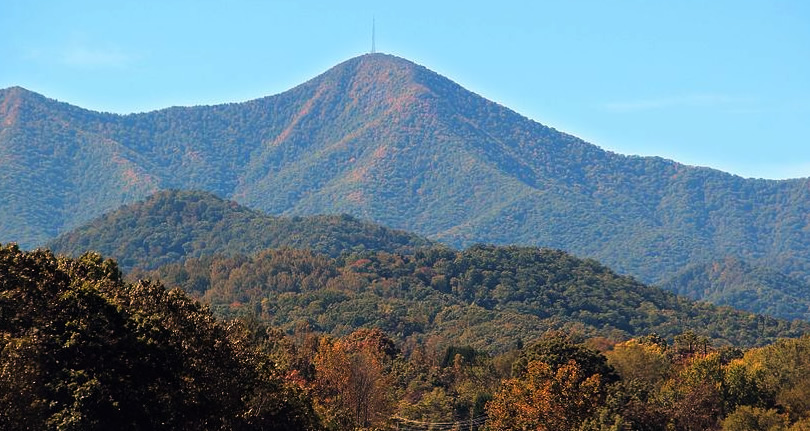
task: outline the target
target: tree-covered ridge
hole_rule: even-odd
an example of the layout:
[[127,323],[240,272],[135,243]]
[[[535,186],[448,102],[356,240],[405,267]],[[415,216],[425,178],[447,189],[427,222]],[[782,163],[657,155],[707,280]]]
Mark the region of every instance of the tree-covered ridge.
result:
[[475,242],[536,245],[563,249],[599,260],[620,271],[649,282],[665,280],[685,266],[731,256],[802,279],[810,275],[810,259],[805,252],[810,240],[806,214],[810,212],[809,179],[778,181],[744,179],[710,169],[690,167],[658,158],[624,156],[611,153],[532,121],[472,93],[425,68],[391,55],[375,54],[354,58],[285,93],[244,103],[169,109],[122,116],[85,111],[17,88],[0,91],[0,197],[0,240],[20,242],[24,247],[36,246],[98,215],[162,189],[204,189],[257,209],[290,215],[346,213],[396,228],[408,229],[461,247]]
[[[149,269],[188,258],[217,254],[226,255],[240,254],[247,255],[269,248],[287,247],[299,249],[310,249],[336,257],[342,252],[373,250],[410,255],[418,248],[431,246],[431,241],[413,234],[389,229],[345,215],[338,216],[276,217],[219,198],[210,193],[171,190],[157,193],[140,202],[125,206],[57,238],[47,245],[56,252],[77,256],[88,250],[95,250],[117,259],[123,269],[139,268]],[[765,268],[753,267],[733,257],[707,264],[686,267],[660,286],[677,294],[739,309],[786,319],[810,319],[810,300],[806,299],[809,291],[804,282]]]
[[334,256],[346,251],[377,250],[408,254],[418,248],[432,245],[431,241],[413,234],[386,228],[345,215],[297,217],[275,217],[219,198],[210,193],[171,190],[157,193],[140,202],[120,208],[51,241],[48,245],[54,252],[77,256],[90,249],[117,259],[122,268],[151,268],[192,257],[217,254],[250,254],[268,248],[286,247],[313,250]]
[[217,321],[210,312],[177,288],[169,291],[156,282],[123,283],[115,261],[102,259],[98,254],[86,254],[78,259],[58,258],[46,251],[22,252],[15,246],[0,246],[0,412],[0,429],[108,430],[113,429],[316,429],[318,424],[309,399],[293,381],[289,381],[250,341],[245,326]]
[[768,315],[784,319],[797,319],[810,320],[810,285],[803,281],[767,268],[753,266],[737,258],[728,258],[704,264],[687,267],[659,286],[663,288],[693,299],[706,301],[719,305],[726,305],[734,308]]
[[560,251],[527,247],[475,246],[466,250],[423,249],[411,256],[369,252],[332,258],[310,252],[285,249],[264,251],[254,256],[205,257],[167,265],[150,272],[134,272],[132,278],[156,278],[180,287],[211,306],[214,311],[224,316],[249,315],[290,331],[300,324],[334,335],[345,335],[358,328],[380,328],[400,340],[416,342],[430,338],[470,346],[487,351],[503,351],[538,337],[549,329],[560,328],[619,339],[655,332],[670,338],[688,328],[710,338],[716,343],[744,346],[764,344],[778,337],[796,336],[810,328],[810,323],[790,322],[695,302],[617,274],[594,261],[579,259]]

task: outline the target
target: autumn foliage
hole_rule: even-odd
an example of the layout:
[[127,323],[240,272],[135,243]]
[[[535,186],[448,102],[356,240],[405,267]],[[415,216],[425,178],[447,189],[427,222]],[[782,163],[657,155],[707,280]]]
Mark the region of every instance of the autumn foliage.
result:
[[393,412],[393,400],[389,391],[392,381],[390,374],[390,366],[396,352],[393,343],[379,330],[360,330],[341,340],[335,340],[325,337],[321,341],[314,360],[316,373],[315,385],[318,402],[315,407],[328,424],[339,429],[367,428],[384,424]]
[[[380,329],[365,327],[331,335],[318,331],[308,320],[299,320],[290,332],[271,326],[263,318],[265,311],[248,304],[238,319],[223,321],[180,289],[167,289],[155,281],[125,282],[115,263],[91,252],[76,259],[57,257],[46,251],[25,252],[13,245],[0,248],[0,429],[328,429],[332,430],[423,429],[624,431],[629,430],[746,430],[795,431],[807,429],[810,422],[810,337],[783,339],[766,346],[745,350],[722,344],[688,330],[668,338],[652,334],[624,340],[593,338],[574,332],[549,331],[526,345],[494,352],[454,343],[459,340],[435,335],[398,339]],[[389,254],[351,261],[361,267],[315,271],[284,252],[274,260],[310,275],[344,273],[350,290],[397,288],[388,276],[373,284],[362,281],[372,271],[390,276],[398,270],[431,281],[437,276],[427,265],[404,269],[405,260]],[[311,289],[277,272],[273,279],[290,289]],[[475,286],[472,281],[456,280],[451,287]],[[379,303],[388,313],[397,303]],[[231,281],[248,289],[250,285],[235,277]]]
[[526,375],[505,381],[502,388],[488,405],[489,427],[494,430],[512,430],[519,429],[542,430],[575,430],[586,419],[591,416],[604,399],[605,390],[601,375],[587,375],[576,362],[571,361],[555,370],[548,364],[538,361],[534,361],[529,363]]

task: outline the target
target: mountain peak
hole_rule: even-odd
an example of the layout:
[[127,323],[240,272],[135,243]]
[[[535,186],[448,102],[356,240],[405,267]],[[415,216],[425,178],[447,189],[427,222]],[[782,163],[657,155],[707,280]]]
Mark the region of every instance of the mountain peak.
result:
[[[35,118],[43,118],[47,116],[52,120],[57,116],[80,112],[92,112],[48,97],[20,86],[13,86],[4,89],[0,89],[0,126],[7,127],[20,122],[26,123],[33,118],[25,118],[33,114]],[[44,114],[47,110],[48,114]]]
[[414,86],[419,85],[420,77],[427,73],[432,73],[422,66],[405,59],[389,54],[373,53],[355,57],[338,64],[315,79],[322,87],[331,86],[336,89],[349,90],[348,97],[358,97],[357,93],[362,91],[383,92],[390,97],[392,92],[398,92],[408,89],[413,90]]
[[359,65],[376,68],[379,70],[390,69],[411,69],[420,68],[424,69],[424,67],[410,60],[390,54],[378,53],[367,53],[349,59],[335,66],[336,69],[344,65]]
[[0,89],[0,97],[19,96],[28,93],[35,93],[20,86],[11,86],[11,87]]
[[33,99],[40,99],[44,100],[48,98],[36,92],[32,91],[20,86],[12,86],[4,89],[0,89],[0,103],[4,102],[9,103],[12,101],[24,100]]
[[4,89],[0,89],[0,126],[7,127],[16,123],[19,116],[20,106],[24,100],[37,94],[18,86],[15,86]]

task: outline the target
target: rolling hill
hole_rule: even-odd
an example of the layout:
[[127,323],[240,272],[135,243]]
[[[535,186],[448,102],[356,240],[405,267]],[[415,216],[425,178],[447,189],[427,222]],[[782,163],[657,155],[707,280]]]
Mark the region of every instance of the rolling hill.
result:
[[359,328],[380,328],[397,339],[421,344],[433,337],[433,344],[466,345],[489,352],[502,352],[536,340],[550,329],[620,339],[657,333],[669,339],[689,329],[710,338],[716,346],[749,346],[769,343],[780,337],[796,337],[810,330],[810,323],[797,320],[792,322],[693,301],[616,273],[595,261],[580,259],[561,251],[528,247],[505,247],[477,245],[460,252],[444,248],[418,250],[411,257],[374,251],[332,258],[311,252],[290,249],[262,251],[252,256],[208,256],[166,265],[152,271],[137,271],[128,276],[132,279],[161,279],[170,286],[178,286],[211,306],[220,317],[251,316],[292,332],[301,328],[343,336]]
[[255,209],[288,216],[342,212],[398,229],[406,229],[458,247],[477,242],[535,245],[556,248],[600,260],[615,269],[653,283],[666,280],[685,267],[730,255],[802,280],[810,280],[810,219],[810,179],[775,181],[742,178],[707,168],[693,167],[660,158],[618,155],[533,121],[473,93],[423,67],[392,55],[370,54],[350,59],[288,92],[243,103],[212,106],[176,107],[141,114],[119,115],[94,112],[52,100],[18,87],[0,90],[0,241],[17,241],[25,247],[37,246],[99,215],[163,189],[197,189],[209,191]]
[[136,267],[150,269],[164,264],[207,255],[251,254],[267,248],[287,247],[313,250],[333,256],[346,252],[366,250],[408,254],[419,248],[434,245],[431,241],[413,234],[389,229],[345,215],[300,217],[275,217],[219,198],[207,192],[169,190],[156,193],[143,201],[120,208],[51,241],[47,246],[58,253],[77,257],[90,249],[116,259],[121,267],[126,270]]

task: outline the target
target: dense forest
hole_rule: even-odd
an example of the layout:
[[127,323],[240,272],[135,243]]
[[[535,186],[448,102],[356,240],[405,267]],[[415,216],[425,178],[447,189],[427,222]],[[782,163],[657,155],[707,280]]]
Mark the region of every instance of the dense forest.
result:
[[287,247],[312,250],[335,256],[347,251],[372,250],[406,254],[435,243],[417,235],[390,229],[345,215],[296,217],[276,217],[221,199],[210,193],[204,192],[170,190],[156,193],[144,200],[118,209],[49,242],[47,246],[55,252],[76,257],[88,250],[94,250],[117,260],[123,270],[134,268],[151,269],[164,264],[181,261],[187,258],[218,254],[251,254],[267,248]]
[[434,72],[403,59],[377,53],[351,59],[283,94],[236,104],[172,108],[140,114],[117,115],[92,112],[51,100],[18,87],[0,91],[0,197],[0,241],[17,241],[24,247],[35,247],[99,215],[163,189],[202,189],[276,215],[345,214],[411,231],[459,248],[475,243],[518,244],[558,248],[599,261],[646,282],[663,282],[686,266],[729,256],[806,281],[810,274],[808,214],[810,210],[809,179],[774,181],[741,178],[710,169],[693,167],[653,157],[634,157],[615,154],[540,124],[474,94]]
[[810,329],[810,323],[799,321],[789,322],[692,301],[619,275],[595,261],[579,259],[561,251],[524,247],[480,246],[461,251],[439,248],[418,250],[411,256],[377,252],[354,253],[335,258],[295,249],[267,250],[252,256],[212,256],[166,265],[150,272],[136,271],[128,275],[132,279],[160,279],[173,286],[178,286],[209,305],[217,314],[227,317],[250,315],[291,332],[299,325],[340,336],[361,328],[381,328],[397,340],[419,343],[429,339],[439,343],[462,343],[487,352],[501,352],[536,338],[549,329],[563,329],[588,335],[622,339],[654,332],[670,339],[688,328],[720,345],[752,346],[773,342],[777,337],[796,336]]
[[[331,216],[275,217],[220,198],[208,192],[170,190],[155,193],[142,201],[127,205],[60,236],[46,245],[54,251],[76,257],[88,250],[94,250],[117,260],[122,269],[153,269],[166,264],[183,262],[186,258],[220,255],[224,256],[247,255],[269,248],[285,247],[310,250],[336,257],[348,252],[381,251],[398,254],[411,255],[420,248],[435,247],[439,244],[414,234],[390,229],[346,215]],[[659,286],[690,298],[780,318],[809,320],[810,300],[806,283],[770,269],[753,266],[735,258],[727,258],[706,264],[685,267]]]
[[[280,326],[307,319],[320,330],[337,334],[365,326],[376,326],[402,337],[438,332],[449,336],[478,339],[480,344],[507,346],[518,341],[505,332],[536,334],[551,327],[578,326],[590,333],[610,334],[611,330],[629,336],[648,330],[667,336],[684,329],[661,315],[661,310],[672,310],[678,321],[733,344],[766,342],[774,335],[761,329],[769,324],[725,312],[728,322],[704,305],[695,305],[618,275],[593,262],[586,263],[563,253],[548,250],[477,247],[461,252],[443,248],[419,236],[385,228],[345,216],[273,217],[204,192],[165,191],[106,215],[51,242],[54,251],[78,257],[84,250],[95,250],[117,259],[125,270],[135,269],[133,275],[167,280],[211,304],[219,312],[231,316],[241,310],[258,310]],[[758,286],[746,283],[759,273],[734,260],[727,260],[712,273],[723,275],[701,283],[700,271],[689,267],[664,287],[695,299],[706,298],[738,308],[788,318],[800,318],[802,288],[793,288],[781,278],[760,278]],[[728,301],[708,288],[725,279],[725,297],[750,299]],[[278,250],[252,255],[260,250],[281,247],[312,250],[315,254],[292,250]],[[382,300],[393,307],[386,312],[378,305]],[[755,308],[760,303],[774,303],[772,308]],[[558,280],[541,283],[552,272]],[[451,332],[463,326],[468,334]],[[473,294],[466,285],[479,284]],[[517,330],[492,331],[500,326]],[[761,287],[770,280],[770,291]],[[465,325],[457,325],[459,319],[466,319]],[[318,311],[318,323],[311,318]]]
[[[0,411],[0,429],[313,429],[622,430],[804,430],[810,425],[810,379],[810,337],[782,339],[762,347],[748,348],[716,342],[691,329],[665,337],[650,333],[619,340],[572,331],[549,331],[505,349],[478,349],[453,338],[448,342],[400,340],[378,328],[352,329],[341,335],[319,332],[307,322],[298,322],[290,332],[273,326],[253,312],[234,319],[221,319],[179,289],[167,289],[158,281],[125,282],[115,262],[92,252],[75,258],[57,257],[47,251],[24,252],[14,245],[0,247]],[[478,247],[441,263],[450,269],[430,277],[462,273],[463,264],[483,269],[472,286],[487,286],[486,279],[497,272],[502,283],[525,281],[520,274],[511,274],[499,256],[518,261],[534,276],[543,269],[548,271],[546,282],[565,284],[565,276],[624,280],[592,262],[577,260],[558,252],[540,252],[535,249]],[[417,266],[385,262],[383,253],[370,254],[359,265],[365,278],[372,267],[379,277],[394,269],[404,275]],[[411,258],[420,265],[450,258],[453,252],[442,250]],[[315,259],[335,265],[334,258],[298,251],[298,266]],[[482,299],[477,288],[458,293],[469,302]],[[277,260],[294,260],[289,251],[278,251]],[[272,283],[284,283],[280,271]],[[354,289],[381,289],[357,284]],[[436,289],[446,284],[437,278]]]
[[303,429],[316,427],[310,400],[302,389],[288,380],[253,339],[248,328],[236,322],[219,322],[205,308],[178,289],[170,290],[155,282],[124,283],[115,262],[90,253],[76,259],[58,258],[46,251],[22,252],[15,246],[0,247],[0,412],[0,430],[216,429]]
[[801,279],[790,277],[769,268],[753,266],[737,258],[726,258],[704,264],[687,266],[668,280],[660,284],[660,287],[693,299],[706,301],[719,305],[726,305],[734,308],[786,319],[801,319],[810,322],[810,285]]

